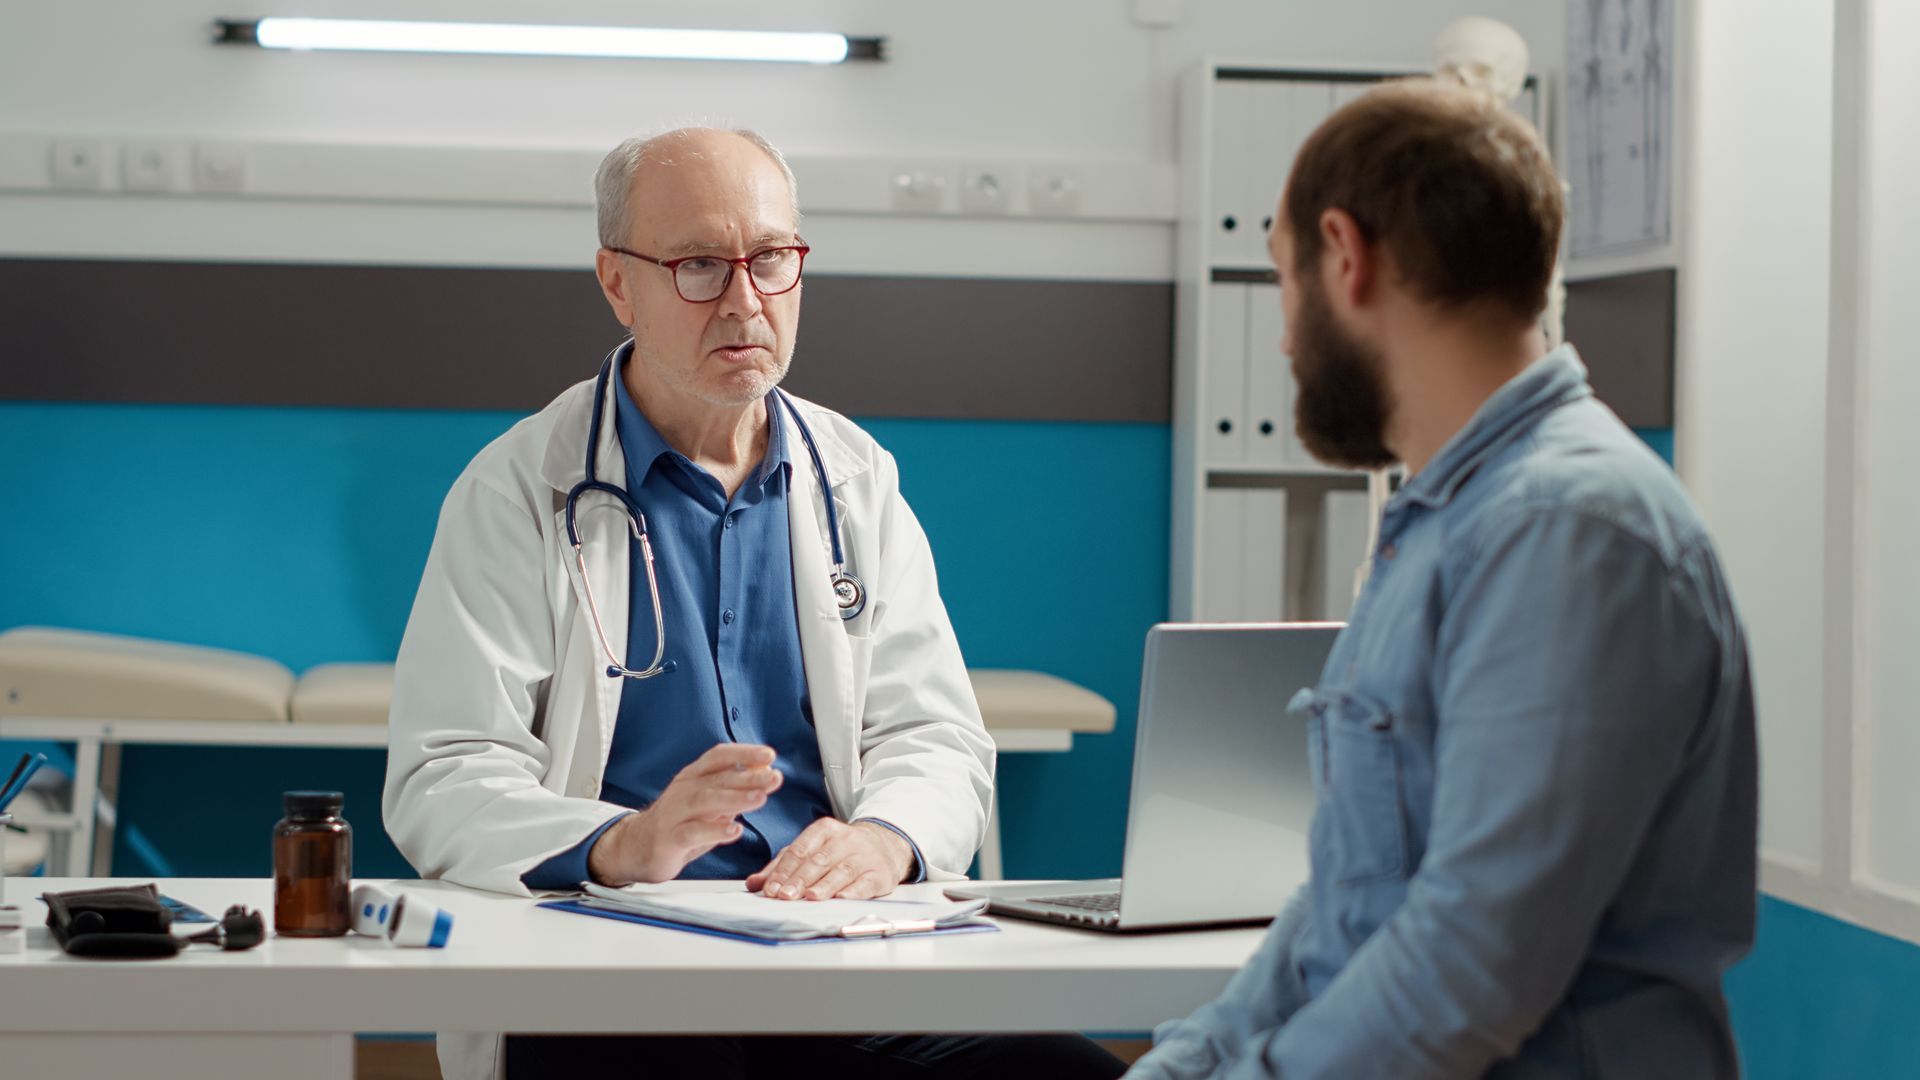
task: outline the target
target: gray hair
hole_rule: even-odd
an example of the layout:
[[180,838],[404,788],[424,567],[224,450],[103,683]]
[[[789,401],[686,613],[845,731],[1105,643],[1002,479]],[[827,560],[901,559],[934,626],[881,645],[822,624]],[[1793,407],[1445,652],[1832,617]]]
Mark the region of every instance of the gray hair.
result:
[[[595,174],[595,188],[599,242],[605,247],[621,247],[628,242],[632,223],[631,198],[634,178],[640,164],[650,158],[669,163],[674,159],[658,153],[672,143],[683,142],[695,128],[681,128],[651,136],[628,138],[606,155]],[[793,204],[796,226],[799,218],[796,178],[784,155],[763,136],[749,129],[724,129],[748,142],[763,152],[777,166],[784,178]]]

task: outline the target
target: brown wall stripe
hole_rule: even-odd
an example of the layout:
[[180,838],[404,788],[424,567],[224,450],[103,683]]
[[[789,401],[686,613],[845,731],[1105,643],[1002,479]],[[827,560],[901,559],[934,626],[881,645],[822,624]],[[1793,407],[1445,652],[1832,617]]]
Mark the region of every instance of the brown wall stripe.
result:
[[[184,403],[533,410],[591,371],[621,335],[591,274],[586,271],[99,260],[0,259],[0,400]],[[818,275],[809,278],[790,388],[854,416],[1168,422],[1170,415],[1173,290],[1169,284]]]
[[1628,425],[1643,428],[1670,428],[1674,425],[1675,403],[1677,271],[1665,268],[1569,283],[1565,319],[1566,339],[1574,344],[1590,369],[1594,394],[1617,412]]
[[[586,374],[621,336],[589,272],[553,270],[0,258],[0,400],[185,403],[534,410]],[[1172,286],[1160,283],[816,275],[808,279],[799,343],[788,386],[854,416],[1169,422],[1171,389]],[[1581,347],[1599,396],[1636,427],[1672,426],[1675,274],[1658,270],[1569,285],[1567,337]]]

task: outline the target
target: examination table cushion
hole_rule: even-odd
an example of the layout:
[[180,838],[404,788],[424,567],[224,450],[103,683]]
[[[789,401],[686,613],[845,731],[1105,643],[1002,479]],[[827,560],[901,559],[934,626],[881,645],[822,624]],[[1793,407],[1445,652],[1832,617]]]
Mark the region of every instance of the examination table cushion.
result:
[[1087,733],[1111,732],[1115,721],[1115,706],[1094,692],[1062,678],[1036,671],[999,669],[969,669],[969,674],[986,726],[990,729],[1013,730],[1047,729]]
[[388,722],[394,679],[394,665],[390,663],[330,663],[311,668],[300,677],[293,690],[291,713],[293,722],[299,724],[333,724],[384,725]]
[[[387,722],[393,683],[392,663],[340,663],[317,665],[296,680],[288,668],[272,660],[240,652],[83,631],[21,626],[0,633],[0,715],[123,720],[272,721],[317,724],[383,725]],[[968,672],[988,729],[1099,733],[1112,731],[1116,708],[1102,696],[1057,676],[1028,670],[974,669]]]
[[0,633],[0,715],[115,720],[286,721],[294,679],[288,667],[263,657],[227,650],[100,633],[39,627],[18,627]]

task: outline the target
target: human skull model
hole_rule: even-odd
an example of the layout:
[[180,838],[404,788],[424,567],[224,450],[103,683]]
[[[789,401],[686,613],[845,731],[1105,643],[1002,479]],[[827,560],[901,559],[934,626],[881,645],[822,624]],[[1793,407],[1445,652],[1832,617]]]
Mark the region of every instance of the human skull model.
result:
[[1484,17],[1466,17],[1453,22],[1442,31],[1435,42],[1435,73],[1452,78],[1467,86],[1487,90],[1503,101],[1514,101],[1522,91],[1528,64],[1528,48],[1519,33],[1504,23]]

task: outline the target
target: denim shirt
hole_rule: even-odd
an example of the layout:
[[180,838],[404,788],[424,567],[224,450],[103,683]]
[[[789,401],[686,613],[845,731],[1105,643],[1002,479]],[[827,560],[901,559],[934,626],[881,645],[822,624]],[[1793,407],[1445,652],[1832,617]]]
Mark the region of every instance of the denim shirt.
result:
[[1294,699],[1307,721],[1317,807],[1311,833],[1312,879],[1278,917],[1259,951],[1216,1001],[1162,1028],[1134,1075],[1154,1077],[1734,1077],[1738,1071],[1720,979],[1752,943],[1756,903],[1757,785],[1755,719],[1745,640],[1715,552],[1672,472],[1592,396],[1576,353],[1563,346],[1515,377],[1388,503],[1368,582],[1317,686]]

